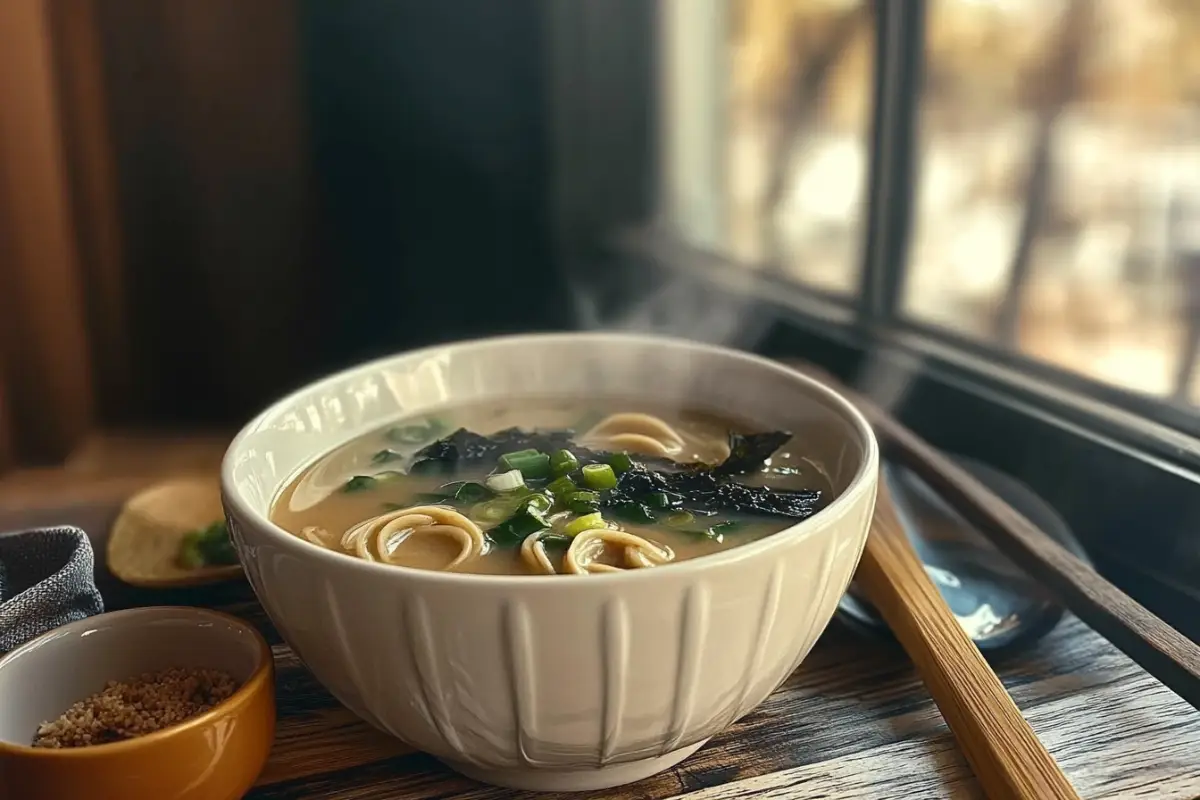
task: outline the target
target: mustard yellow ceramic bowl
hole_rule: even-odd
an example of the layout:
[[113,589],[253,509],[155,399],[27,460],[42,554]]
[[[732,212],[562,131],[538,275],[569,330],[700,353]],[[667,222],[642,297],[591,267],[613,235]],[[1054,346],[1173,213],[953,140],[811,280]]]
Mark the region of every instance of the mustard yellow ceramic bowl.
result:
[[[273,666],[270,648],[254,627],[233,617],[206,609],[158,607],[113,612],[68,624],[31,641],[0,659],[0,797],[24,800],[64,800],[76,797],[91,800],[236,800],[249,790],[263,767],[273,742],[275,721]],[[234,694],[210,710],[174,726],[138,738],[86,747],[49,749],[30,746],[40,724],[55,719],[75,703],[103,689],[109,680],[120,680],[173,667],[217,669],[226,672],[240,684]]]

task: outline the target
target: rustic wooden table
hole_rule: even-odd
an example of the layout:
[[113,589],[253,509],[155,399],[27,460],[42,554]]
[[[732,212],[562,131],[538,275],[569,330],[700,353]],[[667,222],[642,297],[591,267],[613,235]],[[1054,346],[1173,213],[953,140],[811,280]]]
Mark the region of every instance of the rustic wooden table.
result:
[[[764,704],[678,767],[635,785],[591,796],[707,800],[723,798],[953,798],[982,796],[978,786],[938,712],[901,650],[890,643],[866,639],[834,623],[799,669]],[[1200,715],[1080,622],[1069,618],[1038,646],[995,665],[1019,706],[1084,798],[1200,798]],[[246,584],[238,582],[192,590],[150,592],[122,586],[101,570],[98,578],[109,609],[152,604],[194,604],[221,609],[254,622],[273,644],[278,670],[279,727],[275,750],[250,799],[373,800],[434,797],[505,798],[522,795],[474,783],[360,722],[320,687],[277,634]],[[82,525],[92,536],[98,551],[123,497],[146,478],[65,479],[48,473],[24,484],[0,481],[0,532],[36,524],[67,522]]]

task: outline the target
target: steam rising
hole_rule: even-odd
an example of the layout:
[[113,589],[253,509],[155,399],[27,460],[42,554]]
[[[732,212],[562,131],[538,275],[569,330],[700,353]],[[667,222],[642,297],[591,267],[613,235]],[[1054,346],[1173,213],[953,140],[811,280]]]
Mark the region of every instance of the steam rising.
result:
[[[776,312],[770,306],[786,306],[786,298],[772,297],[752,267],[730,268],[696,264],[697,275],[641,267],[626,270],[617,281],[618,286],[603,287],[576,280],[570,288],[578,328],[584,329],[659,334],[757,352],[764,342]],[[888,410],[900,407],[919,371],[920,359],[899,360],[884,354],[881,349],[868,348],[850,384]],[[782,359],[810,360],[811,353],[774,353]],[[697,261],[704,261],[704,255],[692,254]],[[830,365],[816,364],[827,370]]]

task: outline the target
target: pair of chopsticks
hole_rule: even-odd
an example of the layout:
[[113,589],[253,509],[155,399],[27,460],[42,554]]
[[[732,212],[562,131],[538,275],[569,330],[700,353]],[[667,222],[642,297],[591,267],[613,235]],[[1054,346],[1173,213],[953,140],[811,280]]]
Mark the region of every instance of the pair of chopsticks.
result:
[[[1078,798],[1077,794],[1021,714],[999,680],[943,601],[904,532],[886,486],[881,478],[871,533],[856,577],[918,669],[986,793],[992,798]],[[1193,706],[1200,708],[1200,647],[1137,603],[1036,527],[971,476],[874,403],[842,385],[823,370],[801,361],[790,365],[834,388],[854,403],[871,424],[886,456],[916,473],[1003,552],[1056,595],[1065,606]]]

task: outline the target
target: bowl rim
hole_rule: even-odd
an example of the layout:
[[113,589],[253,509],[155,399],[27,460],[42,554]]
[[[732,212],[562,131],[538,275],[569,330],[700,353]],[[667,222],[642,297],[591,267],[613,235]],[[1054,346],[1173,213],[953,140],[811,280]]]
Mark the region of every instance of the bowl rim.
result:
[[300,398],[359,375],[377,371],[400,360],[415,360],[487,346],[564,341],[597,346],[613,343],[641,343],[645,345],[674,347],[752,363],[759,369],[780,374],[801,385],[856,429],[863,441],[864,453],[855,475],[830,504],[813,515],[770,536],[667,566],[675,575],[684,570],[704,572],[747,560],[808,536],[826,520],[842,516],[879,477],[880,451],[874,432],[864,415],[845,397],[819,381],[783,363],[734,348],[657,334],[598,331],[574,331],[549,333],[529,333],[465,339],[399,352],[353,365],[305,385],[274,401],[241,429],[228,446],[221,467],[221,496],[228,515],[252,522],[276,544],[298,557],[327,560],[331,567],[388,574],[400,579],[439,584],[478,586],[509,586],[546,591],[563,586],[603,585],[652,579],[659,570],[630,570],[593,574],[585,581],[546,580],[548,576],[463,573],[429,570],[368,561],[316,546],[278,526],[268,515],[251,508],[234,486],[233,473],[246,438],[263,429],[268,420],[292,406]]
[[85,628],[101,619],[116,621],[125,626],[138,624],[138,617],[164,615],[191,616],[198,620],[216,620],[232,624],[249,633],[259,659],[252,673],[233,694],[207,711],[160,730],[131,739],[83,747],[65,748],[41,748],[0,740],[0,757],[20,756],[24,758],[65,759],[96,758],[124,753],[149,746],[235,713],[265,688],[269,690],[274,667],[272,650],[262,634],[251,624],[235,616],[211,609],[187,606],[144,606],[102,613],[59,626],[38,636],[0,657],[0,670],[24,652],[38,648],[45,642],[73,629]]

